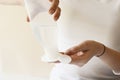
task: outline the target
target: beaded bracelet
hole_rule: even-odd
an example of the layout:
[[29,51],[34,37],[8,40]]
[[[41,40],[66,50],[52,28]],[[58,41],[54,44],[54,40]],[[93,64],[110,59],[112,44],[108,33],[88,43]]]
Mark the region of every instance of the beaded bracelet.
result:
[[105,52],[106,48],[104,44],[103,46],[104,48],[102,53],[98,55],[95,56],[99,57],[102,56]]

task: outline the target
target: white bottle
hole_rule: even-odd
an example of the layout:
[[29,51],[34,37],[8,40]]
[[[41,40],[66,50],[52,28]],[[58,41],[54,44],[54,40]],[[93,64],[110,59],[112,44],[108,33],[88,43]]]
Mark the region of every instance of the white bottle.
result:
[[71,62],[71,58],[69,56],[61,54],[60,52],[59,54],[58,47],[58,33],[57,35],[58,31],[57,30],[58,28],[56,23],[53,19],[51,15],[49,15],[48,11],[50,7],[50,2],[49,4],[48,0],[25,0],[26,8],[28,12],[30,19],[30,23],[32,27],[33,32],[39,41],[40,43],[43,47],[45,53],[43,57],[42,56],[42,61],[48,62],[52,62],[59,61],[63,63],[69,63]]

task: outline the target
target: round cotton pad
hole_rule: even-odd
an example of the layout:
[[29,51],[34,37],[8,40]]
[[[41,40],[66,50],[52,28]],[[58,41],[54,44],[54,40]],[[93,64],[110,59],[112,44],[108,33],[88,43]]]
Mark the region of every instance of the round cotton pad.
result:
[[60,62],[65,64],[69,64],[72,60],[70,56],[61,54],[58,59],[59,59]]

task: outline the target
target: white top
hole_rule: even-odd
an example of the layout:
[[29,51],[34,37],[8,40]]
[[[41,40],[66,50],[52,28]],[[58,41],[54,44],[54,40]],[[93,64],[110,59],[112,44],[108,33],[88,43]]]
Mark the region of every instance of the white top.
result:
[[[120,29],[119,25],[120,5],[120,0],[61,0],[60,6],[62,10],[61,16],[57,23],[58,24],[59,36],[59,51],[64,51],[69,48],[77,44],[86,40],[95,40],[100,42],[106,45],[107,46],[119,51],[120,49],[120,40],[119,33],[120,35],[119,27]],[[55,78],[55,74],[61,80],[70,80],[70,79],[67,78],[71,78],[73,76],[74,79],[71,80],[80,80],[80,79],[84,80],[112,80],[117,78],[119,76],[115,76],[110,68],[104,63],[100,60],[98,58],[94,57],[83,67],[81,68],[79,68],[75,66],[67,64],[57,64],[57,66],[53,69],[52,74]],[[66,76],[69,75],[68,77]],[[76,79],[75,78],[76,76]]]
[[[61,5],[62,11],[61,17],[58,22],[60,36],[61,36],[59,40],[59,49],[60,51],[64,51],[69,48],[86,40],[95,40],[100,42],[106,45],[107,46],[119,51],[120,51],[120,35],[119,37],[120,31],[119,32],[120,26],[120,5],[120,1],[118,0],[109,0],[109,2],[105,2],[100,0],[74,0],[68,1],[70,0],[66,0],[60,3],[63,5]],[[89,80],[111,80],[116,79],[117,76],[115,76],[110,68],[103,62],[98,59],[99,58],[94,57],[83,67],[78,70],[80,72],[77,72],[82,79]],[[55,69],[62,67],[60,68],[62,69],[58,71],[61,72],[65,72],[66,68],[66,66],[69,70],[68,66],[71,66],[69,65],[65,65],[59,64]],[[79,77],[78,79],[75,80],[79,80]],[[62,41],[64,42],[61,42]]]
[[[60,34],[62,38],[59,39],[61,39],[60,42],[63,41],[64,41],[64,43],[60,43],[61,46],[59,48],[64,51],[65,49],[71,47],[74,43],[74,45],[78,44],[83,41],[86,40],[94,40],[99,41],[103,43],[108,46],[118,50],[120,49],[120,45],[117,42],[119,37],[117,36],[119,32],[119,17],[120,11],[119,13],[120,4],[119,6],[120,1],[118,0],[112,0],[108,3],[103,3],[99,1],[101,0],[75,0],[67,1],[68,0],[61,2],[62,13],[60,18],[58,22],[59,29],[61,33]],[[69,44],[66,44],[67,43]],[[116,45],[117,44],[119,45]]]

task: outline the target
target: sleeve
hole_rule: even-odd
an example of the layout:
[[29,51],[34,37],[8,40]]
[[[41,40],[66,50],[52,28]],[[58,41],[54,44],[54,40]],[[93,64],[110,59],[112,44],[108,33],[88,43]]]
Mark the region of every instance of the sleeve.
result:
[[65,64],[59,63],[60,64],[56,64],[51,71],[50,76],[50,80],[83,80],[80,75],[79,70],[80,72],[80,68],[77,66],[69,64]]

